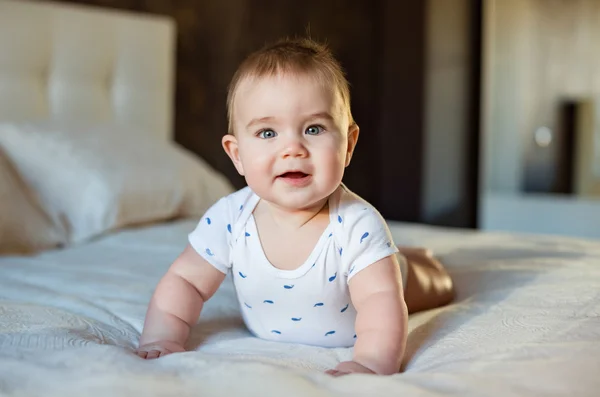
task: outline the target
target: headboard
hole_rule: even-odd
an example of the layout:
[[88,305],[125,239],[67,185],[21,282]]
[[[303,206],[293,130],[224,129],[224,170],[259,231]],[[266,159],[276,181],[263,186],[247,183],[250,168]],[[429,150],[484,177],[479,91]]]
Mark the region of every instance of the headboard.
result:
[[158,137],[172,140],[173,130],[175,41],[175,23],[171,18],[86,6],[77,6],[58,3],[27,0],[0,0],[0,121],[65,120],[82,120],[88,122],[115,122],[143,127]]

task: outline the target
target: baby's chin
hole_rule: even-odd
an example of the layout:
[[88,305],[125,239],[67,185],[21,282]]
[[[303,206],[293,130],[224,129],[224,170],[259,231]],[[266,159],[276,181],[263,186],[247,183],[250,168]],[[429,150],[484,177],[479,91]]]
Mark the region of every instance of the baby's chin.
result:
[[265,192],[261,196],[261,192],[256,192],[261,198],[271,205],[273,205],[283,210],[293,212],[298,211],[313,210],[318,207],[319,208],[323,206],[330,194],[316,194],[299,189],[298,191],[282,192]]

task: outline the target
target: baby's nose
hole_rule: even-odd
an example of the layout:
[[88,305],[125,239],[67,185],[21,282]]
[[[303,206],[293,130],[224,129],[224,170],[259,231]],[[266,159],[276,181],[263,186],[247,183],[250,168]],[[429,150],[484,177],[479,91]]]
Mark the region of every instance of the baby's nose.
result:
[[283,152],[283,157],[307,157],[308,152],[304,144],[300,139],[296,138],[291,138],[286,141]]

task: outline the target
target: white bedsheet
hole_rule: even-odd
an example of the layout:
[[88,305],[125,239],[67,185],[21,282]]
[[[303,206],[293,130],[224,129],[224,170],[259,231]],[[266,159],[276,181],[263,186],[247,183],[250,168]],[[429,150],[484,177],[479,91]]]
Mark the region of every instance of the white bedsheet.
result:
[[455,304],[411,317],[410,332],[404,372],[390,377],[364,376],[328,377],[321,372],[351,357],[351,349],[324,349],[267,342],[254,338],[244,329],[229,278],[206,307],[200,325],[194,330],[189,352],[150,361],[141,360],[130,351],[137,343],[149,297],[158,280],[181,249],[194,222],[184,221],[116,233],[83,246],[26,258],[0,258],[0,395],[89,396],[145,395],[210,396],[369,396],[491,396],[600,395],[600,242],[552,237],[514,236],[439,229],[391,223],[398,243],[431,247],[449,268],[455,280],[458,296]]

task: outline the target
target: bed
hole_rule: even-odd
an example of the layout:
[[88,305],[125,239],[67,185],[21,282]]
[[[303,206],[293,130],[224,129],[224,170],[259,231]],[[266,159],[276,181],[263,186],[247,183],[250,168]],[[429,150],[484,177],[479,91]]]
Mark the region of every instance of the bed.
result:
[[433,250],[450,271],[458,292],[453,304],[411,316],[407,350],[401,373],[387,377],[356,375],[333,378],[322,372],[351,357],[352,349],[330,349],[263,341],[252,336],[244,327],[230,277],[207,304],[185,352],[146,362],[134,354],[152,289],[182,248],[204,209],[232,188],[224,177],[202,160],[172,142],[174,50],[175,25],[169,18],[39,2],[1,0],[0,9],[0,250],[0,394],[10,396],[132,395],[223,396],[401,396],[518,396],[599,395],[600,383],[600,241],[553,236],[505,234],[441,228],[389,221],[397,244],[425,246]]

